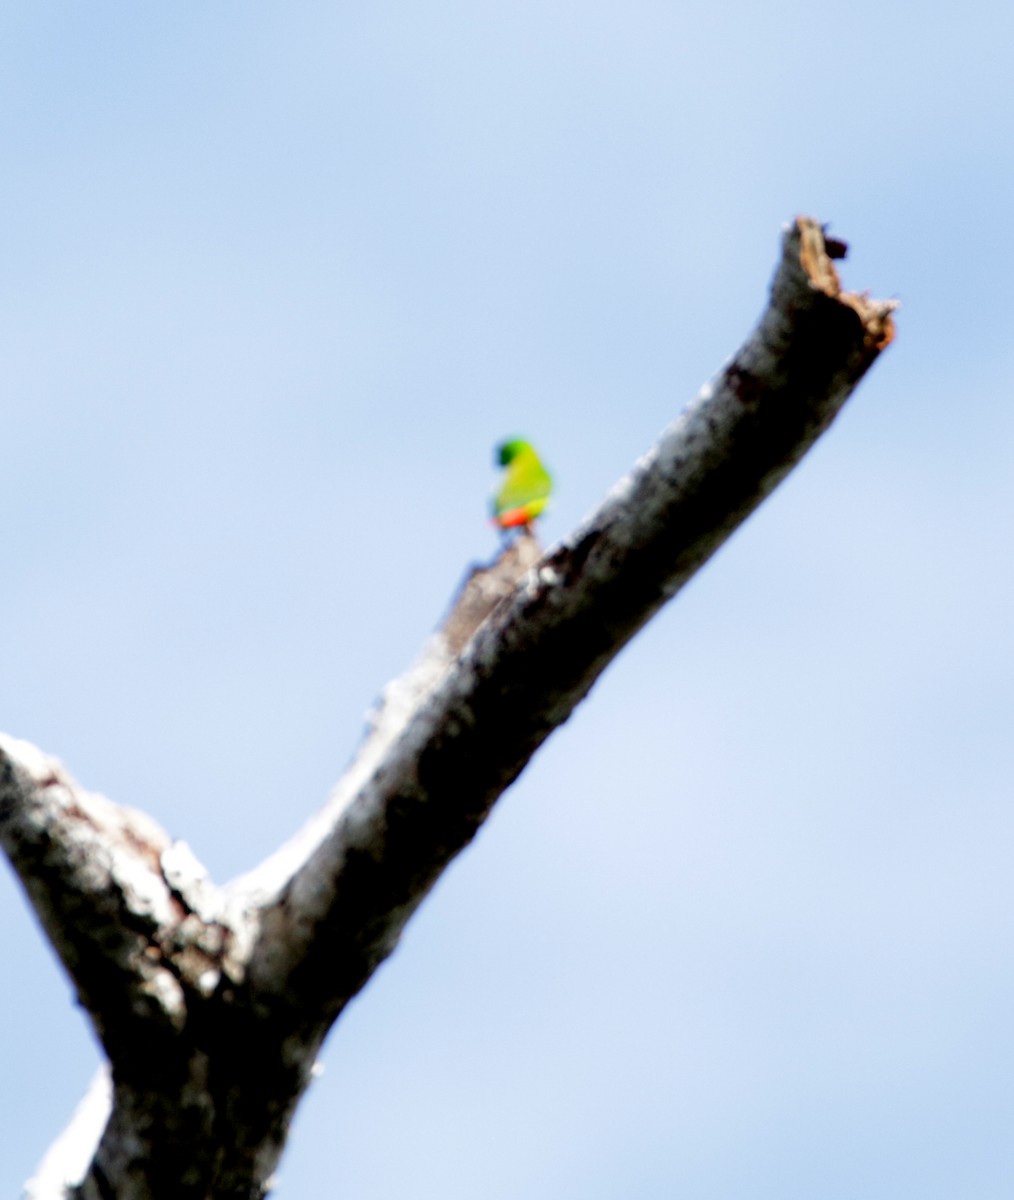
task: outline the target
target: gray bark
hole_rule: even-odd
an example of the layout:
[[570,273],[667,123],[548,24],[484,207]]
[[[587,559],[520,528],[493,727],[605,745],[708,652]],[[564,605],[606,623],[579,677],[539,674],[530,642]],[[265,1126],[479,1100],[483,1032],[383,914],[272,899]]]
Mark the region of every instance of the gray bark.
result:
[[801,218],[786,230],[768,305],[745,344],[577,531],[543,556],[532,537],[519,537],[491,566],[476,570],[415,666],[387,690],[359,753],[324,807],[294,839],[251,873],[222,888],[213,885],[185,843],[172,841],[150,818],[85,791],[55,761],[24,742],[0,735],[0,839],[89,1013],[109,1060],[112,1086],[101,1078],[28,1187],[33,1199],[197,1200],[264,1197],[321,1044],[333,1022],[395,945],[406,922],[450,860],[468,844],[496,801],[552,731],[567,719],[615,654],[689,578],[790,470],[828,425],[892,336],[892,304],[842,292],[831,258],[845,253],[814,221]]

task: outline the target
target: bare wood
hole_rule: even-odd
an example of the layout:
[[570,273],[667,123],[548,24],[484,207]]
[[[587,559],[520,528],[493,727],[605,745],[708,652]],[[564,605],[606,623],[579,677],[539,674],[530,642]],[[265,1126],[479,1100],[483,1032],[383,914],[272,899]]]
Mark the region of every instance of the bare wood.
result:
[[[148,818],[83,791],[56,762],[24,743],[0,736],[0,838],[94,1022],[113,1068],[111,1116],[79,1189],[80,1198],[252,1198],[266,1194],[296,1106],[311,1077],[318,1048],[335,1018],[394,947],[403,927],[448,862],[470,841],[499,796],[586,694],[609,661],[782,479],[828,425],[893,334],[892,304],[842,291],[832,259],[845,253],[814,221],[800,217],[786,232],[768,307],[743,347],[576,532],[544,556],[528,536],[509,545],[493,565],[473,572],[452,610],[413,668],[388,688],[362,747],[326,805],[295,838],[254,871],[221,890],[212,885],[184,843],[174,842]],[[67,1195],[60,1166],[51,1156],[31,1186],[34,1200]]]

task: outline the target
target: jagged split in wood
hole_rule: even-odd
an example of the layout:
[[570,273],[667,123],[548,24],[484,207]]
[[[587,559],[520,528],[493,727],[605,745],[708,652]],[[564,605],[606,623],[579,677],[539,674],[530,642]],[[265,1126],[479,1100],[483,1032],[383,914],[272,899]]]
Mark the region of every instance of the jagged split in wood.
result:
[[848,245],[840,240],[828,238],[826,228],[807,218],[797,218],[796,223],[800,245],[799,254],[800,264],[813,286],[818,288],[830,298],[852,307],[862,323],[865,339],[875,350],[880,351],[887,347],[894,338],[893,310],[897,307],[896,303],[872,300],[869,295],[845,292],[832,260],[846,258]]

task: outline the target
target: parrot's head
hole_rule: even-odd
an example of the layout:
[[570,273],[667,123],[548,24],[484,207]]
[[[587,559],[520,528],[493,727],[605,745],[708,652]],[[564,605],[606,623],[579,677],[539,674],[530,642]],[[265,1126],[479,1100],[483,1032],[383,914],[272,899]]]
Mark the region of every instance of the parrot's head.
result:
[[497,448],[495,457],[498,466],[507,466],[522,453],[531,450],[531,444],[521,439],[510,439],[500,444]]

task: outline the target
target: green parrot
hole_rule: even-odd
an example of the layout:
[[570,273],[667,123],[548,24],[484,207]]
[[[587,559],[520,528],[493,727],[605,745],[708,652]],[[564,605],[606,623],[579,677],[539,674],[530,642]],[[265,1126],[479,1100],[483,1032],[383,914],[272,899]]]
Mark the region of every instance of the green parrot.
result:
[[552,488],[552,477],[529,442],[519,439],[503,441],[496,449],[495,461],[506,470],[501,486],[492,500],[493,521],[503,530],[520,527],[529,528],[534,520],[547,506]]

